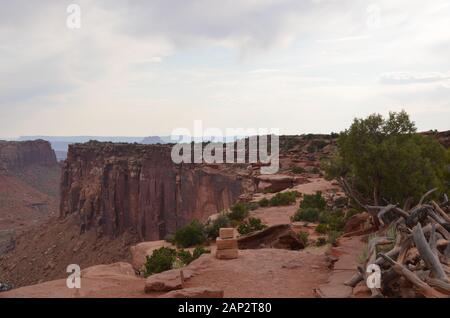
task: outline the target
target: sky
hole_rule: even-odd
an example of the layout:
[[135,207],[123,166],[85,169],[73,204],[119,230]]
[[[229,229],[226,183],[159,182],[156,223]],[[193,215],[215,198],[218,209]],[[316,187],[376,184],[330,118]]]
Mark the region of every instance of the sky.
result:
[[[204,128],[277,128],[284,134],[321,133],[338,132],[348,127],[354,118],[376,113],[387,115],[389,111],[407,110],[420,130],[450,130],[450,2],[446,0],[384,0],[376,1],[354,0],[167,0],[132,1],[122,0],[39,0],[0,0],[0,136],[41,135],[67,136],[75,135],[124,136],[168,135],[176,128],[193,129],[194,120],[202,120]],[[67,20],[74,16],[66,10],[71,3],[79,5],[81,28],[67,27]]]

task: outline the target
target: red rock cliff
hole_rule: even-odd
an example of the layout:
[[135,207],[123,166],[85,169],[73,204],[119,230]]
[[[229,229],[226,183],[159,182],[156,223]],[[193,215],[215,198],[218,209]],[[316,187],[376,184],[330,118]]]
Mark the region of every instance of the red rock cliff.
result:
[[32,165],[53,166],[57,165],[56,156],[49,142],[42,140],[36,140],[32,141],[23,141],[19,142],[9,141],[0,141],[0,170],[13,171],[17,171]]
[[79,213],[81,232],[94,229],[100,234],[115,236],[127,230],[136,231],[142,240],[155,240],[163,238],[194,218],[204,220],[210,215],[229,207],[243,191],[241,182],[236,175],[226,173],[220,170],[200,165],[177,165],[173,163],[170,156],[171,150],[170,146],[89,142],[85,144],[76,144],[69,147],[68,157],[63,167],[61,185],[61,199],[60,212],[61,218],[73,213]]

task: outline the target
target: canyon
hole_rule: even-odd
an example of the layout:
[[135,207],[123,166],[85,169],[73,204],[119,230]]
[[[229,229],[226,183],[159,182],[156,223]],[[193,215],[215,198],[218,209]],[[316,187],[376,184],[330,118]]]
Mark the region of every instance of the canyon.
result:
[[83,144],[76,144],[69,146],[68,157],[62,168],[60,218],[76,213],[80,220],[80,232],[94,229],[99,233],[114,237],[129,230],[136,232],[140,240],[155,240],[162,239],[193,219],[205,221],[210,215],[226,209],[232,205],[244,191],[242,176],[238,176],[236,171],[230,172],[224,167],[189,164],[174,164],[171,159],[171,146],[121,144],[91,142]]
[[[9,295],[37,295],[45,297],[59,291],[65,296],[63,280],[67,264],[78,264],[84,269],[99,266],[119,266],[117,262],[133,263],[130,248],[141,242],[163,240],[194,219],[204,222],[238,202],[256,202],[264,198],[271,199],[277,191],[294,190],[307,195],[321,190],[331,202],[343,193],[336,183],[325,181],[320,170],[320,160],[332,154],[336,146],[336,137],[327,135],[280,136],[280,171],[272,176],[260,175],[261,164],[176,164],[171,161],[171,145],[150,145],[91,141],[69,145],[67,159],[58,164],[48,142],[0,143],[0,157],[2,161],[0,179],[4,184],[2,192],[12,199],[13,181],[20,184],[16,191],[22,193],[27,185],[42,195],[38,200],[32,200],[34,213],[43,202],[48,208],[40,219],[35,215],[26,215],[27,224],[14,237],[14,246],[0,256],[0,282],[10,282],[16,289]],[[208,284],[226,291],[226,296],[242,297],[246,295],[273,296],[274,291],[267,288],[284,277],[286,289],[280,288],[277,295],[288,297],[315,297],[314,290],[322,285],[331,290],[335,288],[326,286],[328,276],[334,274],[330,270],[330,258],[322,247],[305,251],[269,250],[246,250],[237,262],[219,263],[205,255],[200,263],[207,263],[210,270],[201,269],[198,276],[190,280],[189,287],[195,288]],[[298,231],[307,231],[312,239],[317,239],[318,235],[311,224],[297,224],[290,222],[299,202],[299,198],[294,206],[261,208],[251,211],[251,216],[258,217],[267,225],[290,224]],[[109,294],[95,286],[113,284],[116,278],[113,270],[108,279],[96,276],[85,296],[155,297],[159,295],[144,295],[142,286],[146,281],[133,275],[127,276],[125,285],[129,283],[130,293],[122,292],[119,283]],[[342,248],[349,253],[352,267],[360,251]],[[434,134],[444,145],[448,143],[449,132]],[[230,279],[236,275],[243,278],[234,285],[226,287]],[[241,268],[247,266],[254,267],[264,263],[264,268],[259,271]],[[14,225],[8,224],[7,229],[21,228],[15,214]],[[361,248],[364,244],[359,241],[349,241],[350,246]],[[251,286],[246,283],[251,277],[262,282]],[[316,272],[318,280],[307,280],[311,272]],[[46,169],[46,178],[36,178]],[[54,170],[58,170],[56,180],[52,175]],[[47,185],[53,181],[56,190]],[[274,270],[282,274],[273,276]],[[0,209],[6,210],[4,203]],[[224,275],[219,280],[216,275]]]

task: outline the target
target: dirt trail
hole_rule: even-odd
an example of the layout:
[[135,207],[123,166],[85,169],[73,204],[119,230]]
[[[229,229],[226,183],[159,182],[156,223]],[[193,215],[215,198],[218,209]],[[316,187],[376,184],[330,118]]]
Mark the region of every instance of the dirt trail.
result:
[[330,250],[330,254],[338,259],[334,264],[332,272],[331,272],[327,283],[320,286],[319,293],[322,297],[329,298],[344,298],[351,297],[353,293],[353,288],[344,285],[344,282],[350,279],[355,273],[358,265],[358,257],[364,249],[365,244],[361,239],[361,237],[352,237],[350,238],[340,238],[338,247],[334,247]]

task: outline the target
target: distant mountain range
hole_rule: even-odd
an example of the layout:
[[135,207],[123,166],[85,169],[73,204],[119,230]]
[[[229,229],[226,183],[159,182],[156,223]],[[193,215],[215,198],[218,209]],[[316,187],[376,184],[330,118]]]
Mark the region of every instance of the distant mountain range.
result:
[[[48,136],[36,135],[34,136],[20,136],[16,141],[22,141],[42,139],[50,142],[52,147],[56,154],[58,161],[65,160],[67,156],[68,146],[75,143],[84,143],[92,140],[96,140],[102,142],[129,143],[154,144],[161,144],[174,143],[191,138],[188,136],[159,136],[137,137],[111,136]],[[213,140],[216,138],[212,136],[205,136],[203,137],[193,137],[192,139],[196,142]],[[239,137],[229,136],[224,139],[227,142],[235,141]]]

